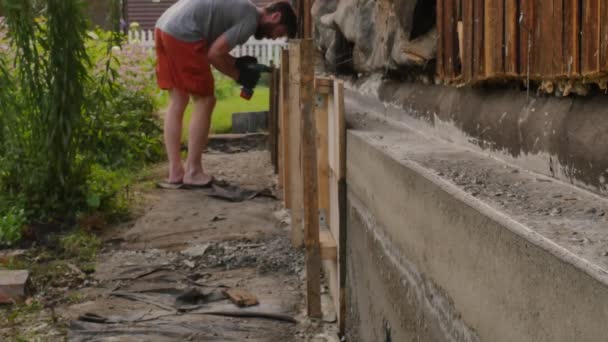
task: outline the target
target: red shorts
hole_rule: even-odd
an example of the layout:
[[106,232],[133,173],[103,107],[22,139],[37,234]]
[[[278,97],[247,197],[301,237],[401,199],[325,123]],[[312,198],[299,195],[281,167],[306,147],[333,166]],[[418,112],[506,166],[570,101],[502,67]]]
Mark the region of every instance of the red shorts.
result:
[[158,86],[162,89],[178,89],[186,91],[191,94],[203,96],[209,96],[214,94],[214,81],[207,55],[207,44],[205,40],[194,42],[187,42],[181,41],[156,28],[155,33],[156,53],[157,57],[156,72]]

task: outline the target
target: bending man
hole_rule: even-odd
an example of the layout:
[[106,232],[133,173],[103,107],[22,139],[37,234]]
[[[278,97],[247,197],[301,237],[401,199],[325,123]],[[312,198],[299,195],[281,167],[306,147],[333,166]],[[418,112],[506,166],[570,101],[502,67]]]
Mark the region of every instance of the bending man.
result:
[[[211,185],[213,178],[205,172],[202,163],[202,153],[207,143],[212,113],[216,102],[214,94],[214,81],[210,65],[247,88],[254,89],[260,77],[259,71],[247,68],[246,64],[258,62],[255,58],[247,56],[235,59],[228,54],[235,46],[245,43],[250,37],[275,39],[286,36],[294,37],[297,29],[296,15],[288,2],[280,1],[259,9],[248,0],[179,0],[164,13],[157,22],[155,33],[157,60],[157,81],[160,88],[168,90],[170,98],[164,126],[164,138],[169,161],[169,176],[167,181],[172,184],[182,184],[189,187],[203,187]],[[183,115],[190,98],[193,102],[193,110],[189,128],[188,157],[184,168],[181,159],[180,152]]]

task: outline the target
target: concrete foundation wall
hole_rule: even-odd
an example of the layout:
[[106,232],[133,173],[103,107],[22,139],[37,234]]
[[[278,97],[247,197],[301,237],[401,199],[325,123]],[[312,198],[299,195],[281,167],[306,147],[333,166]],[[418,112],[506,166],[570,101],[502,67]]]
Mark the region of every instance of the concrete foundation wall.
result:
[[385,143],[379,144],[373,132],[364,132],[354,129],[347,132],[348,238],[347,249],[347,320],[349,341],[440,341],[539,342],[606,341],[608,334],[608,292],[606,272],[526,227],[405,157],[399,158],[389,152],[391,145],[384,137]]
[[539,96],[521,91],[501,88],[493,89],[459,88],[387,81],[371,78],[352,86],[350,98],[363,108],[382,113],[387,119],[405,123],[442,139],[486,153],[525,169],[543,174],[608,197],[608,96],[567,97]]

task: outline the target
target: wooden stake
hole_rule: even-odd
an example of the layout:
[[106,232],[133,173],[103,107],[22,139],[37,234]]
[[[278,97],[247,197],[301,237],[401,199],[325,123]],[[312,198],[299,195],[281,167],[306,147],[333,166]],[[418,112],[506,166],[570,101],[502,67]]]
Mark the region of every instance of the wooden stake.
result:
[[[302,153],[302,130],[301,128],[303,111],[302,107],[305,102],[303,95],[306,76],[302,69],[303,66],[308,67],[307,62],[302,55],[301,41],[295,40],[289,42],[289,55],[290,59],[289,64],[289,128],[288,136],[289,142],[289,161],[290,198],[289,202],[291,211],[291,236],[293,245],[298,248],[302,247],[304,243],[303,217],[304,213],[303,202],[303,191],[304,187],[303,180]],[[312,101],[312,92],[308,96]]]
[[283,49],[281,53],[280,82],[280,91],[279,106],[281,126],[280,130],[281,160],[282,158],[280,173],[283,186],[283,196],[286,208],[291,208],[291,177],[290,173],[291,169],[290,156],[290,126],[289,103],[289,90],[290,86],[289,77],[289,50]]
[[275,173],[278,173],[278,134],[279,130],[278,123],[278,85],[277,81],[278,77],[278,72],[272,61],[271,63],[272,72],[270,74],[269,82],[270,86],[269,93],[269,111],[268,115],[269,147],[271,158],[271,162],[273,166]]
[[321,265],[319,235],[317,164],[316,135],[316,128],[313,103],[314,99],[314,48],[312,39],[303,39],[300,48],[301,57],[300,61],[301,73],[301,125],[303,168],[304,182],[304,216],[307,280],[307,307],[309,316],[315,318],[322,318],[320,299],[320,277]]
[[329,217],[329,170],[328,147],[328,121],[329,91],[333,90],[333,80],[326,78],[315,78],[315,111],[317,139],[317,162],[319,202],[319,213],[327,220]]

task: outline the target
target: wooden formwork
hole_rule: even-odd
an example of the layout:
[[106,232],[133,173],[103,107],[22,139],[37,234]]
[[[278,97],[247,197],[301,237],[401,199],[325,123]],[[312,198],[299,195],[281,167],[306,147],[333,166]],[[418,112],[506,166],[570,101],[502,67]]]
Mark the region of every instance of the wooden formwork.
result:
[[313,76],[313,57],[314,49],[311,38],[290,42],[288,50],[282,51],[281,66],[278,72],[278,80],[273,84],[280,88],[274,91],[279,94],[276,103],[279,124],[277,142],[279,177],[283,190],[285,205],[291,211],[291,238],[296,247],[306,247],[307,297],[308,314],[312,317],[321,317],[320,292],[321,271],[323,270],[328,283],[341,331],[344,327],[344,292],[345,280],[344,263],[345,219],[345,200],[346,196],[345,169],[345,143],[344,88],[343,81]]

